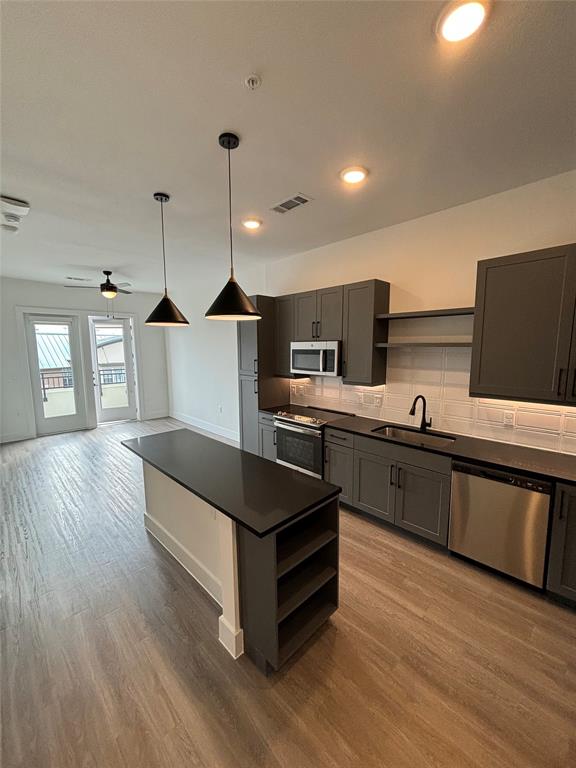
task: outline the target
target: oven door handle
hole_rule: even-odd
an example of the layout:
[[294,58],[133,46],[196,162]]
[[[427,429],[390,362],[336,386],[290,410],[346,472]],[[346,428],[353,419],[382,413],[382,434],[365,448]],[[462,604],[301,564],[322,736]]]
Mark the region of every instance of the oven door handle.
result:
[[299,433],[311,436],[317,438],[323,437],[321,431],[302,428],[292,426],[286,424],[282,422],[274,422],[277,429],[282,429]]

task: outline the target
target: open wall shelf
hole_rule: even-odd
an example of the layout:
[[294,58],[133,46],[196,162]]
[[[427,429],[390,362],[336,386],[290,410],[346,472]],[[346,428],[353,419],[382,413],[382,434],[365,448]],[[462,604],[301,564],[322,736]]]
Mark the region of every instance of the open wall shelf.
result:
[[410,311],[406,312],[377,314],[375,319],[383,319],[390,320],[399,319],[422,318],[442,317],[459,316],[474,315],[475,307],[460,307],[458,308],[452,308],[432,310]]

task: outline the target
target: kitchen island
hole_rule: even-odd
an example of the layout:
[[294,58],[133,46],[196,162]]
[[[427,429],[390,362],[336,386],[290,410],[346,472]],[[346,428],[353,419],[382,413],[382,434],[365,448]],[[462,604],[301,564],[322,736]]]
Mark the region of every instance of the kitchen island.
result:
[[142,459],[146,500],[145,527],[223,607],[219,622],[219,640],[236,659],[245,651],[263,671],[277,670],[306,641],[338,607],[338,505],[339,487],[290,469],[187,429],[181,429],[124,441],[123,445]]

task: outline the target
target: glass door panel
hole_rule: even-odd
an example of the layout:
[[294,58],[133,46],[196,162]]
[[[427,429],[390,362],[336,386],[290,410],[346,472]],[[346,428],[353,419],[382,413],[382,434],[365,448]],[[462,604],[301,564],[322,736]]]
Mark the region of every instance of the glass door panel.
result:
[[97,417],[99,423],[114,420],[136,418],[136,405],[131,325],[129,319],[111,319],[90,318],[94,382],[96,399]]

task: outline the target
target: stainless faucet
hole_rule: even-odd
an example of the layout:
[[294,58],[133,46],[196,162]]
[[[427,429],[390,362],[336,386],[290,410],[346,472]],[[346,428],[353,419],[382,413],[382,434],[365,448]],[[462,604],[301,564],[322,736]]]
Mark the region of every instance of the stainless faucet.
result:
[[422,400],[422,417],[420,427],[421,432],[425,432],[427,428],[431,426],[432,420],[431,418],[427,420],[426,417],[426,409],[427,405],[425,397],[422,395],[417,395],[414,400],[408,415],[414,416],[416,411],[416,407],[418,400]]

